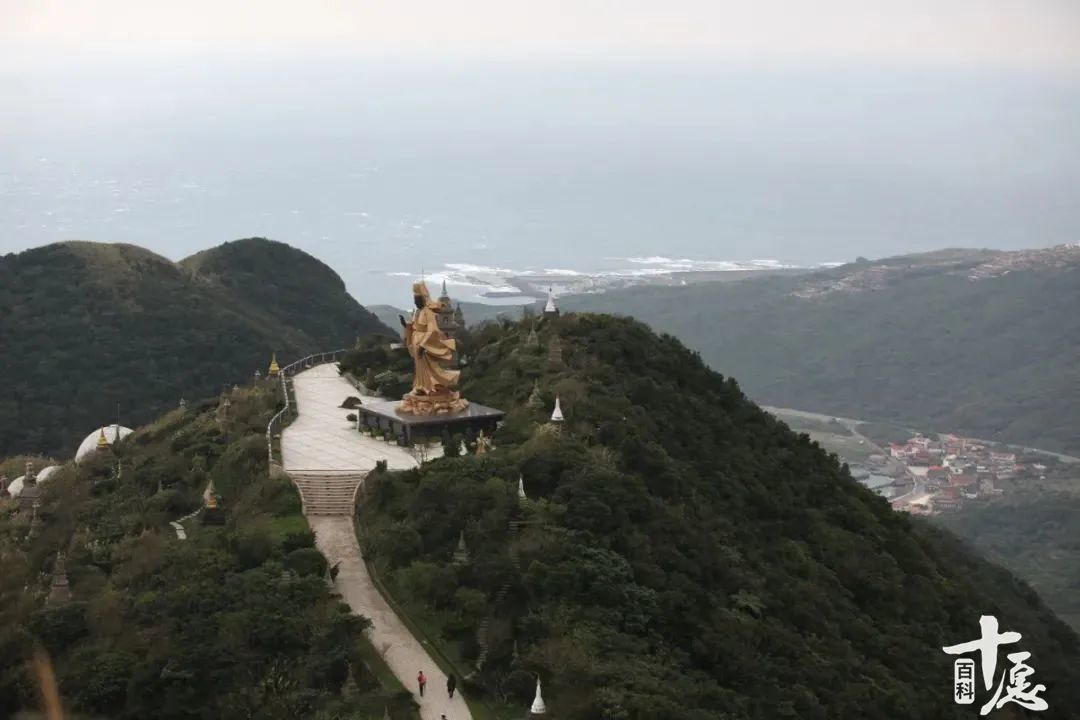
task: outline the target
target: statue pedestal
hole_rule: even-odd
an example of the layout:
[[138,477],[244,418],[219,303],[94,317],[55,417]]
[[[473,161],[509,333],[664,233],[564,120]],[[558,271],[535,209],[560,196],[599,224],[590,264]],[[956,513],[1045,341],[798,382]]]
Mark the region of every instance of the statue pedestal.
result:
[[[465,405],[461,409],[422,414],[404,411],[401,403],[388,400],[377,400],[367,401],[356,409],[359,430],[374,430],[379,437],[389,430],[391,438],[405,445],[441,439],[444,429],[452,436],[459,433],[463,434],[468,430],[478,434],[482,429],[488,437],[493,434],[505,413],[500,410],[469,402],[459,397],[458,401]],[[419,399],[429,400],[436,396],[419,396]],[[412,404],[414,409],[422,406]]]
[[469,407],[469,401],[460,397],[460,392],[448,390],[440,393],[418,395],[413,391],[403,396],[401,401],[396,410],[400,414],[427,416],[434,415],[444,415],[461,412]]

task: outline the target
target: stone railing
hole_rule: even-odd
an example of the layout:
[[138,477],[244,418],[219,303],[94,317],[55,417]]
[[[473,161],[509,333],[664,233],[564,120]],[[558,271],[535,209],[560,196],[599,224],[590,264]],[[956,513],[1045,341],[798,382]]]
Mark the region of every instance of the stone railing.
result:
[[266,436],[269,462],[272,468],[275,464],[280,467],[282,463],[280,446],[275,453],[274,440],[280,436],[282,430],[289,420],[296,417],[297,409],[292,384],[292,378],[300,372],[321,364],[336,362],[347,353],[349,349],[339,349],[333,351],[311,354],[281,368],[279,374],[285,404],[281,411],[274,415],[267,425]]

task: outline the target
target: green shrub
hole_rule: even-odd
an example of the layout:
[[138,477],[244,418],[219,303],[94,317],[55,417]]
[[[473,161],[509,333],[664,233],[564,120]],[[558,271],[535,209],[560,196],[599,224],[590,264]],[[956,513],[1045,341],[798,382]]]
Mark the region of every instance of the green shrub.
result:
[[405,524],[396,524],[379,531],[371,537],[371,548],[373,553],[387,559],[391,567],[401,567],[411,560],[421,551],[422,541],[418,532]]
[[308,529],[297,532],[288,533],[282,542],[282,551],[287,554],[295,550],[305,548],[310,548],[315,546],[315,533]]
[[39,610],[30,617],[27,623],[27,631],[40,642],[52,654],[57,654],[78,641],[88,633],[88,626],[86,620],[86,602],[71,602],[61,606]]
[[458,587],[454,593],[454,605],[462,620],[467,624],[475,624],[483,617],[487,610],[487,597],[482,591],[468,587]]
[[424,561],[415,561],[405,568],[399,569],[395,574],[396,582],[413,597],[436,607],[448,606],[454,596],[457,580],[453,568]]
[[83,711],[114,716],[123,708],[127,694],[128,686],[136,660],[129,654],[122,652],[88,652],[76,653],[72,665],[75,673],[63,679],[62,686],[76,708]]
[[259,524],[242,527],[232,535],[232,544],[240,568],[245,569],[254,568],[279,555],[279,549],[272,532],[263,525]]
[[321,577],[327,573],[327,562],[325,558],[317,549],[310,547],[305,547],[291,551],[284,559],[285,566],[302,577],[312,576]]
[[302,502],[298,493],[288,476],[278,475],[269,482],[260,484],[258,501],[260,505],[264,507],[275,517],[281,517],[298,514],[302,509]]
[[449,432],[444,428],[441,438],[441,442],[443,450],[444,457],[453,458],[459,457],[460,453],[460,436],[452,437]]

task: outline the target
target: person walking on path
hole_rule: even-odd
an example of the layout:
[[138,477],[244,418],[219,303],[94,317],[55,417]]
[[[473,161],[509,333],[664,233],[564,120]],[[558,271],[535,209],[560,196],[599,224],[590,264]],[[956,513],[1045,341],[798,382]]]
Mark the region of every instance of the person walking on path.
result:
[[454,674],[449,674],[447,681],[447,689],[449,698],[452,699],[456,688],[456,678]]
[[427,680],[422,670],[418,672],[417,680],[419,688],[419,693],[422,698],[424,696],[424,692]]

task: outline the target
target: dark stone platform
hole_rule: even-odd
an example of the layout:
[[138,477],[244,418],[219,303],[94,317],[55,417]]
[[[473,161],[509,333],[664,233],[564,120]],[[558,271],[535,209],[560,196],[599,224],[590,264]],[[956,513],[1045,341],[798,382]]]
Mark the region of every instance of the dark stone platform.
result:
[[476,434],[482,430],[489,438],[505,415],[504,411],[470,402],[466,409],[451,413],[428,415],[398,414],[397,410],[400,400],[383,400],[379,401],[367,401],[355,409],[358,419],[358,428],[370,427],[382,432],[388,430],[402,445],[412,445],[416,442],[442,438],[444,428],[450,435],[463,434],[470,429]]

